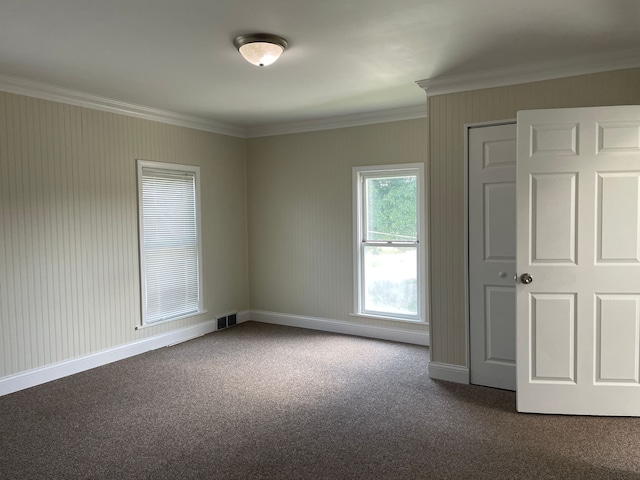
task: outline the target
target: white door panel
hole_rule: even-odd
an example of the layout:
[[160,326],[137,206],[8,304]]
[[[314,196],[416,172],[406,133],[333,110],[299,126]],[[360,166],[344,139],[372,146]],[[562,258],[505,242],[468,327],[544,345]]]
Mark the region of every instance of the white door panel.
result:
[[639,374],[640,360],[640,295],[611,295],[601,294],[596,296],[596,383],[615,383],[619,382],[636,384],[640,382]]
[[530,233],[531,263],[538,264],[550,263],[561,264],[575,264],[575,233],[577,222],[577,174],[572,173],[531,174],[530,201],[532,212],[532,223]]
[[515,204],[516,185],[515,178],[513,182],[485,183],[483,199],[484,207],[484,261],[502,260],[511,262],[515,260],[515,245],[516,241],[515,222],[516,211]]
[[563,294],[559,293],[547,294],[542,293],[530,295],[531,335],[531,352],[532,356],[531,377],[532,381],[563,382],[575,382],[576,307],[574,294]]
[[498,286],[486,285],[485,290],[484,335],[484,361],[514,367],[515,355],[515,288],[511,286]]
[[529,284],[518,284],[516,288],[517,334],[517,403],[519,411],[544,413],[640,416],[640,107],[623,106],[519,112],[518,119],[517,217],[517,274],[529,273],[534,281]]
[[[597,179],[597,203],[596,240],[598,244],[597,264],[640,263],[640,236],[638,232],[639,228],[640,176],[639,172],[599,172]],[[620,209],[619,205],[626,205]]]
[[515,233],[516,200],[516,131],[515,124],[470,128],[469,133],[469,282],[470,328],[470,383],[512,390],[515,390],[515,286],[513,282],[515,271],[516,241]]

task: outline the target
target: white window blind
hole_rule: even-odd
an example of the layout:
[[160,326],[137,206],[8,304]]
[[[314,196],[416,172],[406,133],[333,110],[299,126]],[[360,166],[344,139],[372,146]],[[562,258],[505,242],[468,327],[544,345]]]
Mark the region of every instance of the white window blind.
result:
[[196,313],[201,310],[201,298],[199,260],[198,204],[197,199],[197,171],[183,171],[170,169],[148,168],[142,164],[140,168],[141,226],[141,253],[143,297],[143,322],[147,324],[168,320]]

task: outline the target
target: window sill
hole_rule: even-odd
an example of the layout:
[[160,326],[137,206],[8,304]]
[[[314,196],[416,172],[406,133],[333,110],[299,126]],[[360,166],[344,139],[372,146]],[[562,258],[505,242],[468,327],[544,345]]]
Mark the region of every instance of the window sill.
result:
[[349,316],[354,317],[364,318],[378,320],[383,320],[397,322],[415,324],[424,325],[428,325],[428,322],[423,320],[414,320],[394,317],[379,315],[369,314],[353,313],[349,313]]
[[193,317],[207,313],[207,310],[201,310],[187,314],[169,319],[148,324],[140,325],[135,327],[135,330],[139,330],[154,327],[159,325],[163,325],[169,323],[188,318]]

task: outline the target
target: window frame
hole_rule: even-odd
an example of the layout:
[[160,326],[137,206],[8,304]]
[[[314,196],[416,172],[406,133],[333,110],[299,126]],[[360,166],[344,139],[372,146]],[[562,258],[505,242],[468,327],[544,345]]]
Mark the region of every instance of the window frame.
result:
[[[427,302],[426,253],[425,214],[424,163],[409,163],[405,164],[352,167],[353,195],[353,223],[354,303],[354,316],[414,323],[428,323],[427,318],[428,307]],[[389,312],[379,312],[365,309],[364,270],[364,248],[368,245],[408,247],[416,248],[416,270],[418,299],[417,315],[394,314]],[[401,177],[411,175],[416,175],[416,204],[417,238],[416,242],[396,241],[365,241],[367,214],[365,179],[377,178]]]
[[[200,180],[200,167],[190,165],[137,159],[138,217],[139,250],[141,305],[141,325],[137,329],[155,326],[206,313],[203,300],[202,255],[202,236]],[[143,178],[143,170],[151,170],[169,174],[182,175],[186,174],[194,176],[195,200],[195,217],[197,264],[198,300],[197,310],[188,312],[152,322],[148,322],[147,305],[147,276],[144,237]]]

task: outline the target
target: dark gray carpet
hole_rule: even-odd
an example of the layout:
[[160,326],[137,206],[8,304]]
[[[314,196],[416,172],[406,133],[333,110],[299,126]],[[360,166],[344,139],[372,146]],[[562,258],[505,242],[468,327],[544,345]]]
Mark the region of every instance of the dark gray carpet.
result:
[[640,478],[640,419],[545,416],[516,414],[514,393],[429,380],[427,348],[250,322],[182,344],[135,357],[0,398],[0,478],[185,479],[361,479],[510,478],[607,479]]

